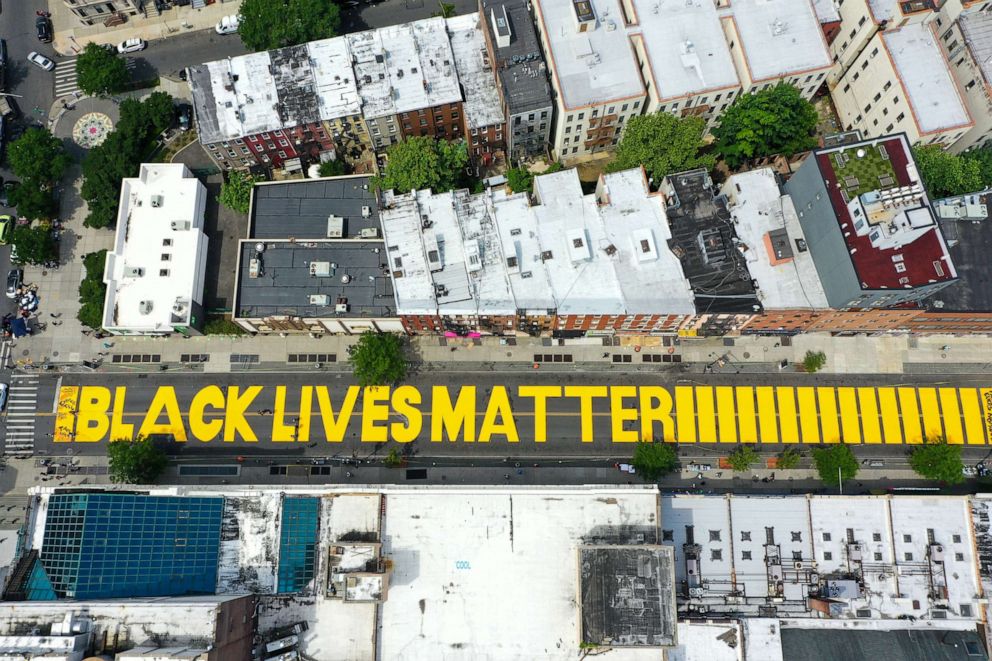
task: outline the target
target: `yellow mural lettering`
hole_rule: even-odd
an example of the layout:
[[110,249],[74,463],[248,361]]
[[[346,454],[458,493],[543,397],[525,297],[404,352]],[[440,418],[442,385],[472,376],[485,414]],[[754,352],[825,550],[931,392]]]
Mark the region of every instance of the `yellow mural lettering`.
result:
[[96,442],[102,440],[107,436],[110,425],[109,411],[111,402],[111,394],[109,389],[101,386],[83,386],[80,390],[79,402],[77,412],[74,438],[75,442]]
[[518,390],[518,396],[533,398],[534,424],[534,442],[543,443],[547,441],[547,427],[546,423],[547,411],[547,402],[549,398],[561,398],[562,388],[558,386],[520,386]]
[[414,386],[400,386],[393,391],[391,402],[395,414],[403,421],[390,423],[390,434],[393,440],[400,443],[406,443],[414,441],[421,433],[423,420],[421,412],[418,407],[421,403],[421,394]]
[[313,386],[302,386],[300,396],[300,405],[299,416],[297,422],[297,441],[303,443],[309,442],[310,438],[312,410],[312,402]]
[[593,423],[593,400],[597,398],[604,398],[608,395],[608,390],[606,386],[565,386],[565,396],[578,398],[580,405],[580,423],[581,427],[580,438],[583,443],[593,442],[594,438]]
[[493,435],[504,435],[508,442],[517,443],[519,439],[511,408],[508,394],[504,386],[493,386],[492,391],[479,433],[479,442],[489,442]]
[[638,434],[633,424],[638,419],[638,410],[634,408],[624,408],[624,400],[636,398],[638,389],[634,386],[611,386],[610,391],[610,406],[612,426],[612,442],[617,443],[638,442]]
[[443,442],[445,434],[450,441],[457,441],[460,437],[463,442],[470,443],[475,441],[475,420],[476,390],[475,386],[462,386],[459,390],[457,398],[453,404],[447,386],[434,386],[432,390],[431,442]]
[[[648,441],[659,438],[667,442],[673,441],[675,437],[675,427],[672,414],[673,399],[668,390],[659,386],[646,386],[639,389],[641,440]],[[661,425],[661,434],[657,435],[653,426],[657,423]]]
[[387,422],[389,417],[389,410],[390,388],[385,386],[364,387],[363,394],[362,429],[361,442],[385,442],[389,439],[387,433],[388,427],[379,425],[380,422]]
[[[157,435],[161,434],[170,435],[177,441],[187,441],[187,436],[185,427],[176,397],[175,388],[171,386],[163,386],[157,390],[139,430],[138,436],[146,438],[153,434]],[[159,423],[158,419],[164,414],[167,420],[163,423]]]
[[115,387],[115,392],[113,400],[113,409],[109,435],[110,439],[130,439],[134,437],[134,425],[123,421],[126,398],[126,387]]
[[208,406],[215,409],[219,415],[223,413],[225,399],[223,391],[217,386],[212,385],[198,391],[191,401],[188,418],[188,422],[190,429],[190,435],[198,440],[206,442],[214,440],[221,433],[223,426],[223,420],[219,419],[207,421],[205,417],[205,411]]
[[275,402],[273,408],[273,421],[271,435],[272,442],[296,442],[296,430],[295,425],[287,424],[286,417],[286,386],[277,386],[275,390]]
[[317,386],[316,390],[318,406],[322,419],[327,442],[342,442],[344,438],[359,392],[359,387],[355,386],[349,387],[342,402],[340,412],[335,416],[327,386]]
[[261,391],[262,386],[248,386],[243,393],[238,386],[229,386],[227,394],[227,401],[225,410],[224,429],[223,438],[225,442],[233,442],[238,434],[244,440],[250,442],[257,442],[257,436],[245,417],[248,408]]

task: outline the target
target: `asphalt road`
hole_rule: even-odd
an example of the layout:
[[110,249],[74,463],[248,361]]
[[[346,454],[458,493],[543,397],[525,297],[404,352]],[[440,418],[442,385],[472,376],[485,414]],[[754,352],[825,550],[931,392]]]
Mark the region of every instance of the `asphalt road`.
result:
[[[126,389],[120,419],[139,428],[159,387],[174,387],[179,411],[187,428],[190,404],[197,391],[214,384],[226,392],[228,386],[248,387],[261,386],[259,393],[244,406],[244,418],[258,442],[245,442],[239,433],[232,442],[221,441],[176,443],[171,446],[176,454],[186,456],[248,455],[270,457],[370,457],[396,446],[417,457],[501,459],[509,455],[532,461],[550,459],[626,458],[630,452],[630,445],[609,442],[615,435],[608,398],[594,400],[590,420],[594,442],[580,443],[583,423],[578,398],[566,397],[547,401],[547,442],[535,442],[535,399],[516,395],[519,385],[544,386],[618,385],[639,386],[715,385],[889,386],[932,385],[966,387],[988,387],[988,379],[972,376],[798,375],[709,375],[691,380],[673,374],[571,373],[485,373],[417,374],[407,382],[423,393],[424,401],[417,409],[431,412],[431,385],[447,385],[454,399],[460,386],[475,385],[478,398],[475,418],[477,438],[483,425],[487,402],[495,386],[506,386],[521,442],[511,443],[496,433],[489,442],[457,442],[430,442],[432,416],[424,414],[422,435],[406,445],[361,442],[371,431],[362,428],[362,412],[374,405],[359,397],[340,442],[327,442],[316,394],[312,398],[309,442],[297,442],[301,386],[326,386],[336,415],[352,382],[347,374],[265,373],[208,374],[200,373],[35,375],[39,380],[34,417],[36,454],[63,455],[69,446],[77,454],[104,454],[103,443],[54,443],[58,386],[87,385]],[[726,453],[727,445],[682,443],[683,460],[711,461]],[[907,448],[900,445],[862,445],[857,448],[862,457],[904,457]],[[286,410],[282,423],[291,429],[284,442],[273,442],[273,428],[277,421],[270,411]],[[383,423],[403,426],[409,418],[383,406]],[[224,420],[224,413],[207,406],[203,417],[206,422]],[[285,386],[285,408],[276,403],[277,386]],[[784,445],[760,443],[758,450],[780,452]],[[980,457],[987,452],[985,447],[968,448],[969,456]],[[623,429],[633,431],[638,423],[632,421]],[[626,400],[624,407],[636,407],[636,401]]]
[[211,61],[242,55],[248,52],[237,35],[219,35],[212,29],[175,35],[165,39],[150,41],[147,49],[125,56],[135,61],[131,76],[136,79],[148,79],[163,75],[177,75],[183,68]]

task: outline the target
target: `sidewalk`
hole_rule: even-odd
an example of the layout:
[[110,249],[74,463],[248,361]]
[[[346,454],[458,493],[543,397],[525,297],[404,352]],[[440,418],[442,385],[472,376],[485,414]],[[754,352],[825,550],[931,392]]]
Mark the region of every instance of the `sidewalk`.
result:
[[61,0],[49,0],[49,10],[52,15],[54,30],[53,46],[59,54],[68,56],[77,55],[88,43],[107,44],[116,44],[133,37],[149,40],[161,39],[183,32],[211,29],[225,16],[239,13],[241,0],[221,0],[200,9],[194,9],[190,6],[173,8],[153,17],[129,16],[127,22],[117,26],[107,27],[100,23],[90,26],[84,25]]
[[[939,336],[832,337],[826,334],[809,334],[792,337],[791,346],[782,346],[781,338],[750,336],[734,338],[682,338],[678,345],[663,347],[656,337],[624,337],[621,346],[606,346],[599,337],[559,341],[539,338],[516,338],[514,345],[494,336],[474,340],[430,337],[410,337],[412,363],[434,370],[518,370],[569,371],[578,368],[588,371],[678,371],[715,374],[756,373],[779,373],[781,361],[789,361],[783,371],[793,373],[808,349],[822,351],[828,356],[824,374],[988,373],[992,365],[992,338]],[[55,328],[44,311],[41,320],[49,323],[47,330],[17,341],[11,349],[12,362],[17,366],[31,368],[42,364],[75,365],[85,360],[103,362],[101,370],[154,371],[179,368],[183,355],[207,355],[207,361],[189,367],[209,372],[315,370],[315,363],[321,363],[321,369],[347,371],[347,350],[358,336],[208,336],[187,338],[111,337],[99,339],[83,335],[77,321],[66,311]],[[47,288],[70,287],[81,266],[78,256],[58,274],[74,272],[57,285],[55,280],[42,280],[41,297],[43,307]],[[667,356],[680,362],[663,362]]]

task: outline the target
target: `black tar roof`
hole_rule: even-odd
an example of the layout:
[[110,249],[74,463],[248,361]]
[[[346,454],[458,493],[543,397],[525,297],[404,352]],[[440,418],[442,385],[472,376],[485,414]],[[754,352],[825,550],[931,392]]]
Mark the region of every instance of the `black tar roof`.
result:
[[[386,253],[382,241],[266,241],[242,240],[239,252],[238,281],[235,305],[236,318],[262,318],[275,315],[287,315],[308,318],[344,318],[393,316],[396,312],[392,283],[385,260]],[[258,277],[251,277],[252,259],[259,259]],[[349,310],[337,313],[335,306],[339,302],[346,302]],[[327,301],[310,302],[313,295],[327,295]],[[326,274],[314,275],[322,272],[311,265],[315,263],[328,269]],[[259,253],[257,243],[263,243],[264,249]]]
[[708,174],[703,170],[672,174],[668,178],[678,200],[670,200],[666,211],[672,233],[669,248],[680,258],[684,272],[694,291],[697,310],[701,313],[738,313],[751,312],[759,303],[745,259],[734,243],[736,235],[724,197],[714,195]]
[[[380,225],[376,193],[367,176],[351,176],[334,178],[271,183],[255,186],[253,194],[252,214],[249,230],[249,238],[278,239],[327,239],[328,217],[332,215],[344,218],[344,238],[358,238],[362,229],[371,228],[379,230]],[[368,218],[363,216],[365,209],[369,214]]]
[[[546,67],[542,69],[544,59],[540,49],[537,36],[526,0],[482,0],[482,8],[490,32],[504,95],[510,115],[551,106],[550,89]],[[494,32],[499,28],[493,23],[493,12],[500,19],[503,14],[505,8],[511,34],[509,47],[498,48]]]
[[[939,219],[940,228],[948,245],[950,255],[958,276],[957,280],[928,299],[927,306],[933,310],[954,311],[992,312],[992,233],[992,219],[987,212],[984,219]],[[992,193],[982,193],[972,197],[977,197],[988,209],[992,209]],[[939,209],[942,201],[934,203],[935,209]]]
[[793,661],[915,661],[986,661],[988,657],[976,631],[952,631],[930,630],[916,627],[911,630],[883,631],[827,629],[803,629],[781,628],[783,658]]

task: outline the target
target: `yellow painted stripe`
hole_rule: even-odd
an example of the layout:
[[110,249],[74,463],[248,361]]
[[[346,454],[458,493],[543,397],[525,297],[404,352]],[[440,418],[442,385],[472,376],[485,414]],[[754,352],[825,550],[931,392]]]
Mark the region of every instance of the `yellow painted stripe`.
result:
[[978,391],[973,388],[967,388],[965,389],[960,389],[960,395],[967,439],[968,444],[982,445],[986,443],[985,425],[979,398]]
[[878,444],[882,442],[879,418],[879,413],[876,400],[875,389],[868,387],[861,387],[857,389],[863,435],[864,442],[868,444]]
[[717,438],[716,431],[716,423],[713,394],[713,387],[696,387],[696,396],[697,414],[699,434],[699,442],[706,443],[711,443],[716,442]]
[[905,434],[905,442],[909,444],[918,444],[922,442],[923,433],[921,427],[920,414],[916,397],[916,391],[912,388],[898,388],[898,394],[900,406],[901,417]]
[[801,387],[796,388],[802,436],[803,443],[819,443],[821,439],[820,435],[818,414],[817,410],[815,394],[815,389],[811,387]]
[[774,395],[773,387],[756,387],[760,432],[760,441],[764,443],[778,443],[778,433],[775,408]]
[[737,387],[737,406],[738,420],[740,435],[740,441],[744,443],[754,443],[758,440],[756,412],[753,387]]
[[848,387],[840,387],[837,391],[842,429],[842,438],[843,442],[851,444],[858,444],[862,442],[861,432],[859,422],[857,403],[856,396],[854,388]]
[[60,388],[58,405],[54,429],[53,438],[55,442],[71,442],[74,432],[75,415],[77,408],[80,387],[76,386],[64,386]]
[[942,417],[944,427],[945,437],[948,443],[953,444],[963,444],[964,440],[957,394],[957,390],[953,388],[940,388],[939,393]]
[[818,387],[817,391],[822,431],[824,443],[837,443],[840,439],[840,434],[838,422],[835,396],[833,388],[827,387]]
[[882,423],[884,434],[884,442],[887,444],[902,444],[904,441],[901,425],[896,393],[894,388],[879,388],[878,392]]
[[697,438],[696,427],[696,419],[694,401],[694,390],[692,387],[680,386],[675,389],[677,424],[677,441],[691,443],[696,442]]
[[982,419],[982,423],[985,429],[986,435],[992,444],[992,389],[984,388],[980,390],[980,398],[983,412]]
[[923,417],[923,435],[927,438],[937,438],[943,436],[943,430],[941,422],[941,413],[935,388],[920,388],[918,391]]
[[734,399],[734,388],[727,386],[716,387],[717,410],[718,412],[719,431],[718,440],[721,443],[736,443],[738,439],[737,432],[736,409]]
[[799,435],[797,415],[794,393],[794,388],[790,387],[776,387],[779,418],[781,429],[781,442],[786,443],[798,443],[800,439]]

